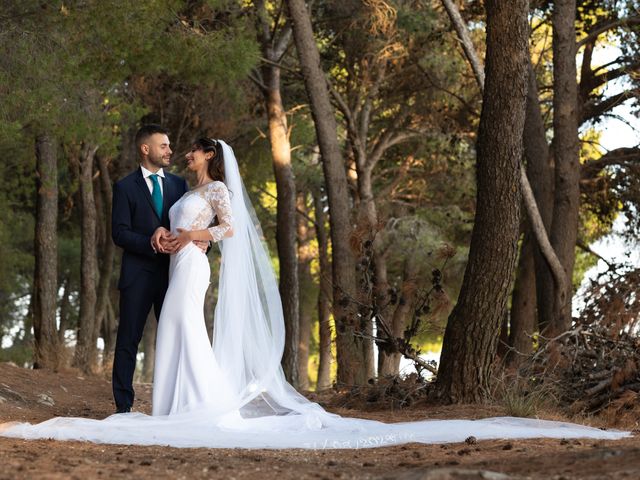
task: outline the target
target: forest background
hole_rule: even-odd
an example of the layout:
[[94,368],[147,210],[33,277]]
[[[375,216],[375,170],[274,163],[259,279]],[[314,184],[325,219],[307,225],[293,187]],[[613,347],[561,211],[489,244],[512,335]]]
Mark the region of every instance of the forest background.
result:
[[[0,178],[0,361],[54,369],[70,366],[109,376],[118,318],[117,283],[120,255],[110,239],[111,184],[138,167],[132,136],[142,123],[160,123],[170,130],[174,158],[171,171],[186,176],[184,155],[199,136],[225,139],[233,146],[278,272],[287,329],[283,366],[288,379],[301,390],[364,385],[399,374],[401,356],[411,360],[420,374],[438,373],[439,394],[452,401],[478,399],[490,384],[497,365],[518,365],[552,339],[582,323],[614,324],[617,333],[637,334],[639,306],[635,297],[640,276],[632,264],[600,257],[590,246],[613,230],[631,246],[640,228],[637,124],[640,74],[639,2],[606,0],[513,2],[514,22],[503,23],[491,1],[314,1],[305,9],[303,2],[156,0],[22,1],[4,1],[0,17],[0,148],[3,153]],[[141,349],[140,380],[151,380],[156,321],[148,321]],[[606,263],[606,272],[585,286],[580,313],[571,301],[585,274],[599,259]],[[206,300],[206,317],[211,332],[216,292],[214,281]],[[420,353],[443,348],[440,370]],[[214,248],[209,257],[215,280],[220,259]],[[602,142],[620,129],[625,137]]]

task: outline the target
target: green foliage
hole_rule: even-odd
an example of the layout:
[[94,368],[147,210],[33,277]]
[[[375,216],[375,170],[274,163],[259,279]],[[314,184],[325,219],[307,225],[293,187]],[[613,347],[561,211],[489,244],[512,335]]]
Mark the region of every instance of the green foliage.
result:
[[576,292],[580,286],[585,275],[588,270],[597,265],[599,259],[589,252],[587,252],[576,246],[575,253],[575,260],[572,281],[573,292]]
[[[173,0],[143,0],[125,5],[117,0],[57,1],[43,3],[36,0],[27,0],[4,6],[0,40],[6,48],[0,61],[0,142],[4,155],[0,170],[0,240],[4,243],[0,255],[0,332],[6,332],[24,318],[25,308],[15,308],[15,302],[30,295],[33,270],[33,235],[35,210],[34,137],[45,130],[57,139],[58,153],[60,209],[59,224],[59,283],[71,282],[71,323],[77,313],[79,270],[78,152],[83,141],[100,146],[100,154],[107,157],[119,156],[123,133],[158,105],[144,96],[145,84],[162,79],[171,91],[181,81],[206,99],[216,97],[215,88],[222,98],[215,101],[218,107],[235,97],[237,106],[244,100],[242,83],[258,58],[254,32],[235,2],[197,2]],[[208,15],[214,19],[202,23],[198,15]],[[162,100],[163,92],[159,91],[153,95]]]
[[30,294],[31,290],[31,277],[34,266],[34,260],[32,251],[34,224],[34,220],[31,214],[11,207],[11,203],[0,193],[0,243],[2,247],[0,251],[0,333],[7,332],[22,318],[22,312],[16,306],[16,302]]

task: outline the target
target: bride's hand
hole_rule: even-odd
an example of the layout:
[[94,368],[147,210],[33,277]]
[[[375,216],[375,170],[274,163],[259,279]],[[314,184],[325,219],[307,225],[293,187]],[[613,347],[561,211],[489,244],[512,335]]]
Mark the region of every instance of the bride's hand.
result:
[[181,228],[177,228],[178,234],[175,238],[176,252],[180,250],[193,241],[191,231],[186,230]]

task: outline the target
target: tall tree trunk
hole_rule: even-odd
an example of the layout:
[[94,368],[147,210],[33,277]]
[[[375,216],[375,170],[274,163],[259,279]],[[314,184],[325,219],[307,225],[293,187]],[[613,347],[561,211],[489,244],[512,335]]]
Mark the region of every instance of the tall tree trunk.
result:
[[[378,216],[372,184],[372,170],[366,166],[366,161],[363,159],[356,162],[358,174],[357,179],[359,202],[358,208],[359,222],[369,232],[374,236],[372,248],[373,265],[375,274],[373,281],[373,293],[378,305],[385,305],[389,286],[388,279],[386,261],[382,251],[380,235],[376,235],[378,228]],[[373,336],[373,323],[369,321],[367,316],[363,316],[368,320],[366,324],[361,325],[365,337],[363,341],[363,353],[366,363],[366,372],[367,378],[371,379],[376,377]],[[388,308],[382,308],[380,314],[386,318]]]
[[511,2],[487,0],[485,4],[487,15],[486,82],[477,145],[477,204],[468,262],[458,301],[447,323],[436,387],[441,397],[451,402],[480,401],[484,390],[488,387],[501,323],[505,313],[517,256],[517,242],[519,233],[520,181],[520,163],[523,152],[522,139],[525,117],[525,101],[527,86],[528,24],[528,0],[515,0]]
[[317,301],[319,337],[319,358],[316,391],[328,390],[331,386],[332,343],[330,322],[331,312],[331,264],[329,258],[328,237],[325,226],[326,218],[321,189],[316,187],[312,190],[315,218],[315,228],[318,245],[318,252],[320,268],[318,297]]
[[[554,200],[554,166],[546,136],[546,130],[541,111],[536,78],[530,58],[528,59],[529,74],[527,98],[527,111],[525,125],[524,145],[527,173],[539,210],[544,227],[549,235],[553,218]],[[533,252],[534,256],[536,283],[536,299],[538,326],[540,330],[550,323],[553,317],[554,293],[554,279],[548,264],[536,241]],[[532,224],[529,218],[527,223]]]
[[80,306],[77,340],[73,362],[74,366],[86,372],[90,372],[95,365],[96,346],[93,339],[97,297],[96,288],[98,271],[96,255],[96,211],[93,190],[93,169],[95,154],[98,147],[85,144],[82,149],[80,171],[80,191],[82,216],[81,225],[81,273]]
[[99,272],[99,281],[96,295],[97,299],[96,301],[95,320],[92,344],[96,344],[98,338],[101,331],[103,331],[103,324],[106,320],[107,310],[107,306],[109,299],[115,253],[115,245],[112,240],[111,229],[112,191],[112,186],[109,172],[107,159],[101,155],[96,156],[98,165],[99,173],[102,210],[99,216],[104,227],[102,231],[103,236],[101,240],[102,247],[101,257],[102,261]]
[[276,236],[279,261],[279,288],[282,301],[286,332],[285,344],[282,363],[287,380],[296,388],[300,380],[298,376],[299,310],[299,286],[296,235],[296,189],[291,160],[291,151],[286,114],[283,107],[280,89],[280,68],[270,66],[265,68],[267,83],[266,100],[269,124],[269,134],[277,193],[277,231]]
[[[510,360],[517,362],[519,352],[526,354],[532,351],[532,340],[527,336],[539,329],[543,328],[552,320],[555,288],[553,276],[532,232],[531,220],[527,217],[525,230],[512,302],[511,324],[512,328],[508,344],[516,350]],[[524,153],[527,175],[538,206],[541,218],[548,235],[553,217],[554,189],[554,169],[546,136],[546,131],[541,110],[535,73],[529,56],[528,66],[529,74],[527,95],[524,142]],[[533,268],[534,281],[530,280]]]
[[576,33],[575,28],[576,0],[559,0],[554,2],[553,19],[553,69],[554,73],[553,92],[553,124],[554,132],[553,149],[555,161],[555,192],[553,218],[551,229],[551,243],[559,258],[569,281],[569,291],[564,305],[554,305],[554,320],[549,329],[552,334],[564,332],[571,326],[571,281],[575,258],[575,249],[579,217],[580,192],[579,188],[580,174],[577,105],[578,92],[576,64]]
[[[555,298],[562,299],[566,294],[566,278],[561,270],[559,260],[549,241],[549,234],[553,209],[553,177],[549,178],[546,174],[554,175],[548,154],[543,155],[548,149],[539,103],[536,80],[534,75],[529,82],[527,101],[527,113],[526,122],[530,122],[526,128],[528,133],[525,137],[525,151],[529,151],[526,173],[521,171],[521,186],[524,191],[533,190],[532,195],[524,195],[524,200],[532,230],[535,235],[538,247],[535,252],[536,262],[536,280],[538,297],[537,302],[541,309],[541,319],[553,317],[553,305]],[[450,0],[442,1],[461,41],[466,56],[472,68],[479,87],[484,90],[484,74],[479,57],[473,46],[468,30],[454,2]],[[533,74],[530,58],[528,58],[528,70]],[[538,178],[532,179],[530,184],[530,175],[538,174]],[[532,173],[532,165],[538,172]],[[539,198],[542,202],[541,206],[537,203]]]
[[505,357],[507,353],[509,346],[509,325],[510,321],[509,316],[509,312],[505,310],[505,314],[503,317],[499,331],[499,334],[496,352],[497,357],[501,359]]
[[281,94],[281,69],[277,66],[290,41],[291,35],[290,27],[285,27],[284,32],[276,39],[277,23],[272,30],[264,1],[258,0],[256,4],[258,16],[258,39],[261,45],[263,55],[269,62],[262,67],[263,84],[262,88],[267,110],[272,158],[277,194],[277,226],[276,237],[279,261],[279,289],[282,301],[286,335],[282,363],[286,378],[294,387],[298,387],[299,380],[298,375],[299,313],[300,309],[298,267],[296,236],[296,186],[291,161],[291,149],[286,115]]
[[367,364],[362,351],[362,343],[358,338],[359,328],[352,301],[355,297],[355,261],[349,243],[352,228],[350,216],[351,208],[344,162],[338,141],[336,122],[325,75],[321,67],[319,53],[313,33],[310,16],[303,0],[286,0],[293,24],[293,30],[296,46],[302,69],[306,90],[309,97],[321,156],[329,203],[332,250],[333,310],[337,336],[336,340],[338,363],[338,382],[344,384],[365,384],[367,380]]
[[512,296],[511,314],[509,318],[510,328],[508,334],[508,346],[512,349],[507,355],[509,363],[517,365],[522,357],[520,354],[530,354],[533,347],[532,335],[536,326],[536,290],[534,257],[535,239],[527,222],[525,229],[519,257],[516,278]]
[[33,297],[33,322],[35,342],[35,351],[34,368],[57,368],[60,357],[56,321],[58,288],[57,281],[57,259],[58,255],[57,226],[58,209],[57,150],[56,140],[50,135],[45,133],[37,136],[35,144],[36,152],[36,188],[37,192],[35,238],[34,246],[35,254],[35,267]]

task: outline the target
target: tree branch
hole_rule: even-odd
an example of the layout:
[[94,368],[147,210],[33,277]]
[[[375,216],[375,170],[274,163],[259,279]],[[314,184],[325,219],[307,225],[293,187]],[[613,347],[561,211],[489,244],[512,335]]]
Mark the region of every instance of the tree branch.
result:
[[632,98],[636,98],[640,97],[640,88],[633,88],[635,89],[626,90],[620,93],[607,98],[595,104],[595,101],[591,101],[584,105],[582,114],[581,123],[591,120],[614,108]]
[[287,71],[297,76],[301,76],[302,75],[301,71],[294,69],[295,68],[288,67],[268,58],[264,57],[260,57],[260,60],[266,64],[277,68],[283,70]]
[[455,98],[471,112],[475,117],[480,118],[480,113],[462,97],[454,92],[451,91],[441,86],[435,81],[433,79],[431,75],[425,68],[418,64],[416,64],[417,67],[423,74],[427,79],[431,85],[433,87]]
[[369,129],[372,106],[373,106],[373,100],[378,94],[382,83],[385,77],[386,68],[386,64],[382,62],[379,62],[376,78],[372,86],[367,93],[361,113],[359,125],[359,134],[363,141],[363,147],[365,151],[367,147],[366,143],[367,133]]
[[254,69],[254,70],[249,73],[248,76],[251,81],[260,89],[263,94],[268,90],[267,86],[264,83],[261,77],[261,76],[260,72]]
[[292,35],[292,28],[288,22],[284,30],[279,37],[276,42],[273,48],[274,56],[274,60],[279,62],[287,49],[290,43]]
[[480,90],[484,90],[485,77],[482,63],[471,40],[467,26],[461,16],[456,4],[451,0],[442,0],[442,3],[451,21],[461,43],[466,56],[472,68],[474,75],[479,86]]
[[595,42],[600,35],[610,30],[625,26],[631,26],[640,25],[640,16],[632,16],[620,19],[603,21],[595,25],[587,35],[579,41],[577,43],[577,49],[588,43]]
[[[640,67],[640,61],[636,61],[632,63],[615,69],[609,70],[604,73],[592,77],[589,83],[590,91],[594,90],[594,89],[603,85],[608,82],[616,79],[625,75],[629,74],[635,70]],[[598,70],[594,70],[594,72]]]
[[579,240],[576,244],[580,249],[594,256],[605,263],[606,263],[609,268],[610,269],[614,268],[614,265],[608,261],[603,257],[599,254],[593,250],[587,245],[581,241]]
[[263,50],[263,54],[265,54],[271,39],[271,35],[269,23],[267,18],[268,16],[264,0],[256,0],[255,5],[257,16],[256,21],[257,19],[257,31],[258,39]]
[[615,165],[623,165],[635,162],[640,164],[640,148],[636,147],[637,148],[619,148],[608,152],[597,160],[584,163],[581,167],[582,175],[580,176],[584,179],[592,178],[599,174],[602,170],[608,166]]
[[629,61],[630,57],[624,56],[620,56],[615,59],[599,66],[594,69],[594,73],[598,73],[599,71],[607,68],[611,66],[611,65],[620,64],[624,64],[625,61]]
[[354,146],[356,151],[356,161],[360,164],[359,168],[365,166],[361,163],[365,161],[366,153],[361,139],[359,136],[357,127],[353,113],[340,93],[336,90],[328,79],[327,80],[328,88],[336,103],[339,109],[345,118],[347,125],[347,129],[348,135]]
[[406,120],[410,113],[408,108],[402,108],[393,121],[392,125],[385,130],[376,142],[369,155],[367,155],[367,163],[366,168],[371,171],[384,154],[390,147],[417,135],[414,133],[409,136],[409,132],[402,132],[402,125]]
[[556,305],[565,305],[569,287],[569,283],[565,272],[550,242],[531,187],[527,177],[525,168],[522,163],[520,169],[521,185],[524,202],[533,232],[541,251],[547,262],[556,282]]

